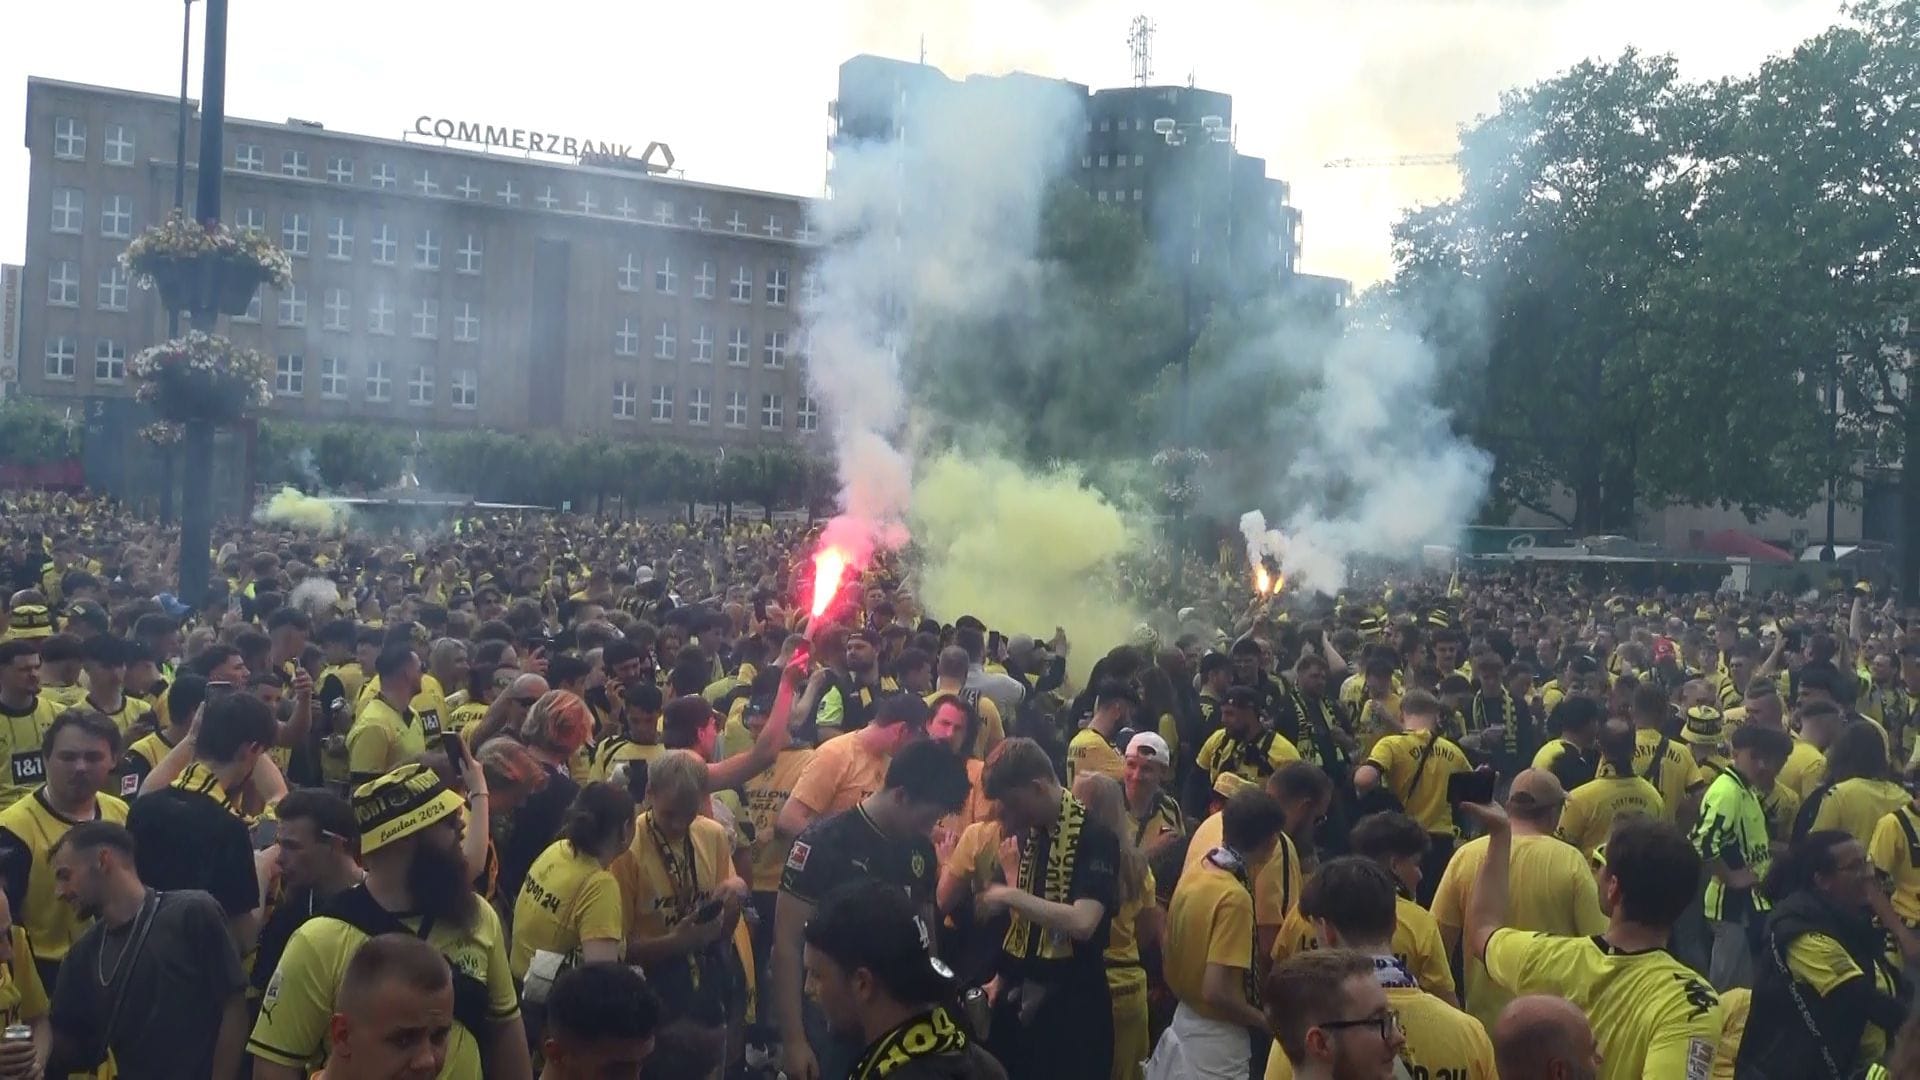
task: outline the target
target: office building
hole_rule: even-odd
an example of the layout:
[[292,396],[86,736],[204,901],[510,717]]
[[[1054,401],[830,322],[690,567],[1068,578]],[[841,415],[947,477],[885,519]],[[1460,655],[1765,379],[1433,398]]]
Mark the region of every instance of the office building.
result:
[[[812,291],[807,199],[696,182],[659,170],[669,155],[581,139],[422,117],[400,140],[348,134],[302,119],[280,123],[227,118],[222,206],[226,226],[265,232],[293,256],[293,284],[261,289],[247,315],[223,320],[223,333],[276,359],[275,397],[264,416],[536,432],[598,432],[723,445],[820,438],[821,418],[804,382],[811,351],[799,315]],[[155,293],[131,287],[116,259],[139,230],[163,220],[173,203],[178,102],[171,96],[29,78],[26,141],[31,159],[16,391],[57,404],[88,404],[88,413],[129,409],[128,359],[165,336],[166,318]],[[198,118],[189,129],[187,199],[194,197]]]

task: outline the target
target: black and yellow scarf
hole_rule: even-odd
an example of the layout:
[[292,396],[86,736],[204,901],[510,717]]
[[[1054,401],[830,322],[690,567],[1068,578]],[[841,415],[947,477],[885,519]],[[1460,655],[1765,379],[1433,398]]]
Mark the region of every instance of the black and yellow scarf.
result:
[[[1028,835],[1017,884],[1020,889],[1050,902],[1069,904],[1074,863],[1086,816],[1085,807],[1069,793],[1062,791],[1060,818],[1052,827],[1043,879],[1038,862],[1039,844],[1037,835]],[[1013,957],[1050,960],[1069,959],[1072,955],[1072,943],[1065,935],[1044,931],[1017,911],[1012,911],[1003,947]]]
[[[1208,852],[1206,859],[1213,866],[1228,871],[1241,886],[1246,889],[1251,902],[1254,890],[1246,862],[1238,853],[1223,845]],[[1251,959],[1243,974],[1243,988],[1247,1003],[1256,1009],[1261,1008],[1261,996],[1257,973],[1260,967],[1258,935],[1253,940]]]
[[238,797],[229,794],[212,771],[196,759],[190,762],[170,784],[172,788],[188,791],[208,797],[238,816],[241,812]]
[[917,1015],[889,1031],[869,1046],[850,1073],[851,1080],[866,1080],[885,1077],[915,1060],[961,1053],[968,1047],[969,1041],[964,1030],[943,1007],[936,1006],[926,1012]]

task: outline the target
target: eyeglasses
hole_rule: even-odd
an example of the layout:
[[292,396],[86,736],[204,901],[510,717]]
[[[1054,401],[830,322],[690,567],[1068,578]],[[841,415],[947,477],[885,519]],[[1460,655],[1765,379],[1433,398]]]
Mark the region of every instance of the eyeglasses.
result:
[[1396,1010],[1388,1009],[1381,1014],[1361,1019],[1323,1022],[1315,1026],[1325,1030],[1336,1030],[1371,1027],[1376,1028],[1382,1041],[1389,1042],[1400,1035],[1403,1031],[1399,1015]]

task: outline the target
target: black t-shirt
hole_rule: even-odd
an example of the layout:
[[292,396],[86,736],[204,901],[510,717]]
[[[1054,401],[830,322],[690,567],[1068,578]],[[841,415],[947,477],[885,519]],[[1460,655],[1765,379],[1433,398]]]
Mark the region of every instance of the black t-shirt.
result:
[[496,896],[504,912],[510,912],[532,864],[558,836],[568,810],[580,789],[565,768],[543,763],[548,777],[545,786],[531,796],[507,818],[505,836],[496,836],[495,845],[498,851],[498,873],[496,881]]
[[780,890],[810,904],[818,904],[837,886],[864,879],[876,879],[904,889],[917,907],[932,904],[939,870],[936,853],[928,837],[917,836],[905,841],[884,835],[860,805],[817,821],[806,828],[794,842],[782,872]]
[[[75,1045],[77,1060],[55,1063],[48,1075],[66,1075],[59,1065],[83,1072],[99,1064],[111,1048],[123,1080],[200,1080],[211,1075],[215,1043],[226,1002],[246,986],[241,964],[220,905],[207,893],[194,890],[150,894],[151,913],[115,929],[97,921],[73,946],[65,962],[76,977],[61,979],[51,1001],[52,1026]],[[104,971],[112,988],[125,984],[118,1016],[107,1030],[115,992],[100,981]],[[135,952],[135,934],[143,918],[150,924]]]
[[259,889],[250,834],[243,821],[212,797],[201,793],[170,787],[133,800],[125,824],[136,840],[136,863],[141,880],[150,887],[165,891],[200,890],[210,894],[230,916],[242,915],[259,907]]
[[[1068,904],[1087,898],[1099,901],[1104,909],[1102,920],[1094,935],[1086,941],[1073,943],[1071,958],[1045,959],[1012,956],[1002,947],[999,958],[999,973],[1010,978],[1030,978],[1045,981],[1098,973],[1104,981],[1104,954],[1117,901],[1118,891],[1119,840],[1111,831],[1092,821],[1085,821],[1082,827],[1069,878]],[[1051,832],[1045,829],[1029,834],[1028,842],[1037,844],[1036,864],[1043,878],[1052,843]]]

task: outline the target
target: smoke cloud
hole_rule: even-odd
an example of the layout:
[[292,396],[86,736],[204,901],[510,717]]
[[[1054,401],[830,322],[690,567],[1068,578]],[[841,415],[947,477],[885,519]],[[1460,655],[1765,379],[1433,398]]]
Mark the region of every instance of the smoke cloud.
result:
[[903,369],[916,322],[999,310],[1014,302],[1039,274],[1033,256],[1045,186],[1063,164],[1082,111],[1074,95],[1061,86],[1030,79],[974,79],[962,84],[916,90],[906,99],[893,140],[836,147],[831,198],[816,204],[815,223],[826,244],[817,265],[818,296],[809,306],[807,326],[814,348],[809,383],[831,420],[841,488],[841,513],[828,527],[822,542],[839,547],[859,566],[877,549],[895,550],[906,543],[914,480]]
[[348,526],[349,514],[345,508],[322,499],[309,496],[291,487],[284,487],[254,512],[255,522],[283,525],[318,533],[340,532]]

